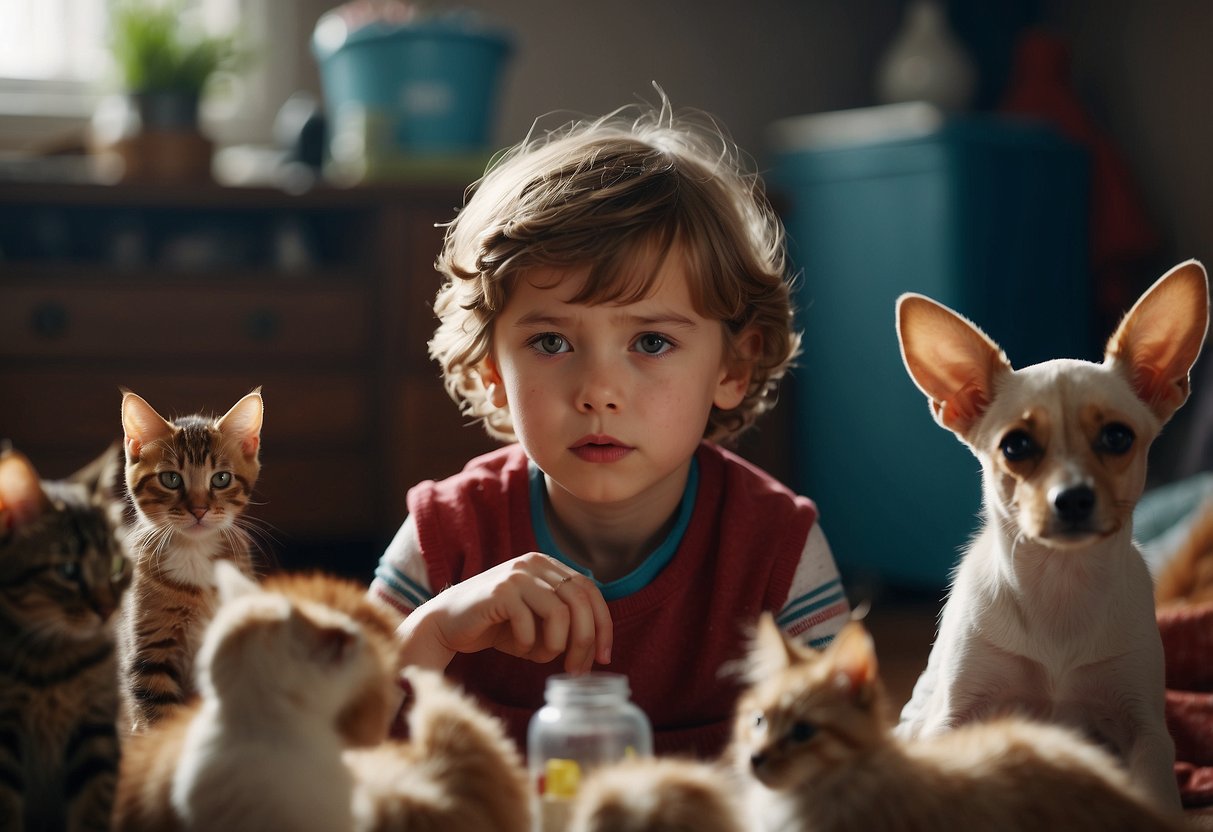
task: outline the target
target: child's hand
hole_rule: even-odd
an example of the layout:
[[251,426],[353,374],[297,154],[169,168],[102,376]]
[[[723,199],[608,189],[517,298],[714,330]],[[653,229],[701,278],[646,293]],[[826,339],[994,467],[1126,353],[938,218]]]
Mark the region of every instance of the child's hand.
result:
[[610,660],[613,634],[612,624],[605,600],[592,580],[550,557],[537,553],[529,553],[491,568],[441,592],[410,614],[397,630],[405,643],[404,653],[409,663],[444,669],[456,653],[478,652],[489,647],[543,664],[565,652],[564,669],[571,673],[589,672],[595,662],[606,665]]

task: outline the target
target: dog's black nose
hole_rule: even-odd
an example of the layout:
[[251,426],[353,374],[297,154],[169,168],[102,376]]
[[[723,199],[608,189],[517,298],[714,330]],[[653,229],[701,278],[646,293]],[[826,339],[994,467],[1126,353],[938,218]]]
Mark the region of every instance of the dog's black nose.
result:
[[1090,518],[1096,504],[1096,496],[1094,491],[1090,486],[1080,485],[1059,490],[1053,497],[1053,505],[1058,518],[1069,525],[1076,525],[1084,523]]

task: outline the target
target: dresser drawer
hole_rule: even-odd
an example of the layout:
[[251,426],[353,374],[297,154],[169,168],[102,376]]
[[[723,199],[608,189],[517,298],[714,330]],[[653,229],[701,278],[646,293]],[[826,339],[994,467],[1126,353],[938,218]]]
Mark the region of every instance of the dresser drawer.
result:
[[122,438],[119,387],[127,387],[142,396],[167,419],[198,412],[221,415],[258,384],[266,401],[262,440],[267,453],[284,446],[346,446],[364,441],[371,416],[367,378],[358,375],[320,372],[303,374],[258,374],[243,366],[229,368],[230,375],[201,375],[122,371],[106,367],[92,372],[0,368],[0,437],[31,453],[64,446],[85,454],[101,451],[108,442]]
[[34,357],[173,358],[205,357],[208,362],[237,355],[248,354],[350,359],[368,350],[368,296],[363,286],[299,286],[284,281],[279,288],[225,286],[163,285],[140,284],[49,286],[0,284],[0,356]]

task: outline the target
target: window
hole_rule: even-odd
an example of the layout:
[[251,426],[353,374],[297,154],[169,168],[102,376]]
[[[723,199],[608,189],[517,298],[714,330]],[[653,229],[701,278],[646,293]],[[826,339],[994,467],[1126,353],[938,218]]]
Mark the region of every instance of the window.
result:
[[[108,12],[114,0],[0,0],[0,150],[26,149],[41,139],[78,128],[90,118],[102,96],[117,89],[117,78],[108,46]],[[262,124],[249,116],[271,106],[267,99],[268,70],[262,62],[250,68],[237,83],[226,85],[225,92],[209,111],[219,134],[240,138],[264,131]],[[285,2],[289,14],[289,0],[184,0],[188,13],[197,14],[204,29],[217,32],[243,31],[256,43],[270,28],[271,5]]]

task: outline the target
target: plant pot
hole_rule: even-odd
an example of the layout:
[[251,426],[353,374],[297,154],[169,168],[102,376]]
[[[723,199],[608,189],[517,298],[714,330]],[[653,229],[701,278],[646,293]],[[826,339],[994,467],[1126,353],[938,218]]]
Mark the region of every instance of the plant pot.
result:
[[143,130],[198,131],[199,94],[194,92],[162,91],[130,92],[129,97]]
[[131,119],[122,135],[109,149],[121,162],[121,178],[126,181],[142,181],[174,184],[205,182],[211,179],[213,144],[199,129],[199,97],[197,93],[163,92],[136,92],[127,95]]

